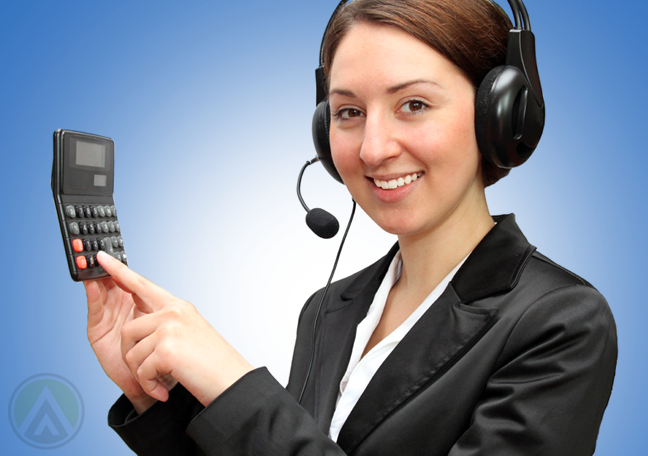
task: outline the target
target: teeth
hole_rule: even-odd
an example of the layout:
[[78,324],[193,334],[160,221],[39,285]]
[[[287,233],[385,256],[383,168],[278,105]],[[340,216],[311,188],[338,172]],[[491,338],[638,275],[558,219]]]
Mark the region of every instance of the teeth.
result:
[[402,177],[388,181],[381,181],[375,178],[374,181],[375,185],[383,189],[395,189],[409,184],[414,181],[418,178],[418,173],[413,173],[413,174]]

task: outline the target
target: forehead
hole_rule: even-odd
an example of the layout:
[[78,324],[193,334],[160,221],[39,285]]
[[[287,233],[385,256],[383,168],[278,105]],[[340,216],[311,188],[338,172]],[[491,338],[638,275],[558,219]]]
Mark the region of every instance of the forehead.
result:
[[460,70],[452,63],[432,48],[408,33],[397,27],[360,22],[353,25],[341,41],[334,55],[329,76],[331,88],[364,82],[374,81],[388,86],[400,83],[403,79],[434,78],[440,81],[464,76]]

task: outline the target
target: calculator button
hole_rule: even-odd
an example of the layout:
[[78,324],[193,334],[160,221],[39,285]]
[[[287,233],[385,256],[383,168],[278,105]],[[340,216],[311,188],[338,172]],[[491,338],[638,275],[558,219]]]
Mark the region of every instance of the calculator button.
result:
[[124,246],[123,239],[120,235],[118,238],[118,244],[120,248],[123,248]]
[[87,261],[85,256],[77,256],[75,259],[76,264],[79,269],[86,269],[87,267]]
[[104,217],[106,216],[104,207],[102,206],[98,206],[97,209],[99,217]]
[[88,233],[88,227],[89,223],[80,222],[79,224],[79,228],[82,235],[87,235]]
[[76,218],[76,212],[75,208],[71,205],[69,205],[65,207],[65,214],[70,218]]
[[77,205],[76,207],[75,205],[76,216],[83,219],[84,215],[83,207],[79,205]]
[[91,213],[93,218],[97,218],[99,216],[97,207],[95,206],[90,206],[91,210]]
[[102,221],[104,222],[101,222],[101,228],[103,233],[107,233],[109,232],[108,223],[106,221]]
[[122,252],[122,257],[121,261],[126,265],[128,265],[127,257],[126,252]]
[[114,223],[115,227],[115,231],[119,233],[121,230],[120,231],[120,226],[118,221],[115,221]]
[[94,255],[88,255],[84,258],[86,258],[86,260],[88,267],[92,268],[96,266],[97,265],[96,260],[96,256]]
[[95,234],[95,224],[93,223],[89,223],[88,222],[87,227],[88,234]]
[[115,236],[114,236],[110,238],[114,249],[119,247],[119,241],[117,237]]
[[94,223],[95,232],[98,234],[100,234],[102,231],[101,226],[101,222],[98,222]]
[[83,206],[84,214],[86,218],[90,218],[92,215],[91,208],[88,206]]
[[84,247],[85,251],[91,251],[92,249],[92,244],[90,240],[91,239],[84,239],[83,242]]
[[111,206],[112,212],[114,217],[117,217],[116,207],[113,205]]
[[107,237],[100,240],[100,248],[104,251],[112,256],[114,252],[111,239]]
[[121,262],[122,260],[122,256],[121,252],[115,252],[114,255],[115,258]]
[[115,232],[115,228],[114,221],[109,221],[108,223],[108,227],[110,232],[113,233]]
[[68,224],[68,229],[72,235],[79,235],[80,233],[79,224],[76,222],[72,222]]
[[81,240],[82,239],[73,239],[72,242],[73,250],[76,252],[82,252],[84,248],[83,243]]
[[99,249],[99,243],[97,239],[92,237],[91,242],[92,251],[98,251]]
[[105,211],[106,217],[112,217],[112,208],[109,206],[105,206]]

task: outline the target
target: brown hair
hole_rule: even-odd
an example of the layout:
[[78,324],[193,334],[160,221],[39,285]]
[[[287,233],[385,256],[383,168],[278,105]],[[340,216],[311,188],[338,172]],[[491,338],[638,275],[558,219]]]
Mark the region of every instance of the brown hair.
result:
[[[339,44],[351,27],[358,22],[364,22],[394,26],[400,28],[434,49],[459,68],[472,83],[476,90],[488,72],[495,67],[505,63],[509,29],[513,28],[511,22],[501,8],[489,0],[354,0],[344,6],[333,20],[324,38],[323,51],[324,73],[328,78],[333,58]],[[482,176],[485,187],[493,184],[508,174],[509,170],[499,168],[482,158]]]

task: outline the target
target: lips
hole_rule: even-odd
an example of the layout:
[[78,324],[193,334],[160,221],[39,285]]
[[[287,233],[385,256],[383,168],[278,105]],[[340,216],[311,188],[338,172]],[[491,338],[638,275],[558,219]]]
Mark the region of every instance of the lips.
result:
[[408,175],[403,176],[396,179],[386,180],[373,179],[376,186],[385,190],[390,190],[399,188],[408,185],[418,179],[419,175],[418,173],[413,173]]

